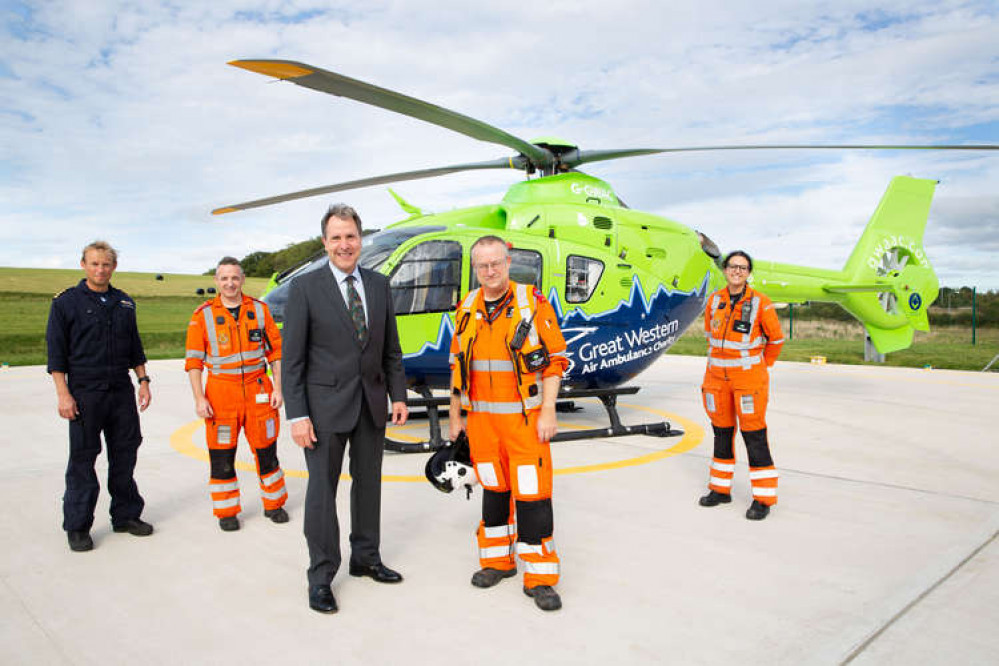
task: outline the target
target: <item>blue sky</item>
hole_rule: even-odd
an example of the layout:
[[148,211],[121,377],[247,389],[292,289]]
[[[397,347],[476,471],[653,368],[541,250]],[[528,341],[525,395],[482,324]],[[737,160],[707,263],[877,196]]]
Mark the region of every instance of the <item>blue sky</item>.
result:
[[[503,157],[507,150],[380,110],[287,85],[224,64],[235,58],[296,59],[440,104],[527,139],[554,134],[591,149],[754,143],[999,143],[999,6],[994,2],[685,2],[595,2],[501,3],[360,1],[354,2],[30,2],[0,1],[0,266],[74,267],[81,246],[100,236],[121,249],[120,270],[202,272],[223,255],[277,249],[316,234],[328,196],[214,218],[211,208],[255,198],[385,173]],[[630,206],[661,214],[704,231],[724,249],[742,247],[761,258],[832,268],[840,268],[892,176],[903,174],[940,180],[926,235],[927,253],[944,285],[999,289],[999,153],[918,152],[780,153],[770,152],[663,155],[589,165],[586,170],[608,181]],[[428,211],[499,201],[518,172],[488,171],[396,184],[399,194]],[[381,227],[404,216],[383,186],[334,195],[357,206],[369,227]]]

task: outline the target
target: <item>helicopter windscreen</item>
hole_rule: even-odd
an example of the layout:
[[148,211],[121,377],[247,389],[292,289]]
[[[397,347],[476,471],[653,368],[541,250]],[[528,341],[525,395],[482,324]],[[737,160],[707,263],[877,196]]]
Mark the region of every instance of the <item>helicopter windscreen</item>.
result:
[[435,232],[445,231],[445,226],[415,226],[376,232],[365,236],[362,240],[362,252],[358,263],[363,268],[375,270],[401,245],[410,238],[418,235]]
[[[358,264],[367,269],[375,270],[405,241],[420,234],[443,231],[446,227],[430,225],[374,232],[362,238],[362,252]],[[283,285],[300,276],[328,265],[328,255],[324,251],[299,265],[291,268],[278,276],[278,284]],[[288,289],[274,289],[264,297],[264,301],[270,308],[275,321],[283,321],[283,310],[289,295]]]

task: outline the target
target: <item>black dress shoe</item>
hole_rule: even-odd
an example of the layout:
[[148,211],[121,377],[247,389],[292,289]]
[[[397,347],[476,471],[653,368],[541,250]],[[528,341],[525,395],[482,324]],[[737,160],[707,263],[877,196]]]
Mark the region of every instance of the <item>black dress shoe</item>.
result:
[[80,530],[78,531],[68,531],[67,536],[70,549],[75,552],[83,552],[92,550],[94,545],[88,530]]
[[730,503],[732,500],[730,494],[724,493],[720,493],[711,489],[710,492],[699,499],[699,503],[701,506],[710,507],[716,506],[720,504]]
[[381,563],[370,565],[360,565],[351,563],[349,567],[349,575],[357,577],[367,576],[380,583],[397,583],[402,581],[403,577],[397,572],[390,569]]
[[148,536],[152,534],[154,530],[152,525],[137,518],[126,521],[118,525],[113,525],[113,531],[117,533],[122,533],[127,532],[135,536]]
[[758,500],[754,500],[746,512],[746,518],[750,520],[762,520],[766,518],[769,513],[770,509],[769,505],[764,504]]
[[338,612],[336,601],[329,585],[314,585],[309,588],[309,604],[310,608],[318,612],[330,614]]

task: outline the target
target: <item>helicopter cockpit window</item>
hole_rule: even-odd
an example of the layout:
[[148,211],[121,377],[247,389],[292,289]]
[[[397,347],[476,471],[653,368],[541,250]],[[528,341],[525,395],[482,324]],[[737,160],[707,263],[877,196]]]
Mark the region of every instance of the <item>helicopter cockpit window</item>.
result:
[[407,314],[450,311],[458,301],[460,283],[462,249],[460,243],[455,241],[426,241],[409,250],[396,266],[390,278],[395,314]]
[[[509,251],[511,256],[510,279],[521,284],[531,284],[541,289],[542,283],[542,273],[543,267],[541,254],[537,251],[513,248]],[[474,269],[471,273],[469,291],[480,286]]]
[[415,226],[381,231],[366,235],[362,239],[362,251],[358,264],[365,269],[376,270],[401,245],[409,239],[422,234],[444,231],[446,227],[438,226]]
[[566,301],[570,303],[581,303],[590,299],[599,281],[605,266],[602,261],[586,257],[570,255],[567,259],[566,284],[565,291]]

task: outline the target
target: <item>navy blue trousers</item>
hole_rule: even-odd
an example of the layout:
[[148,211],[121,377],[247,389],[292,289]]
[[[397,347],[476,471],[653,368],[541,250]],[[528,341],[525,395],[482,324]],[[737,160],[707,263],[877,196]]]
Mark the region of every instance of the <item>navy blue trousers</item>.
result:
[[96,460],[102,450],[101,437],[103,433],[108,455],[108,490],[111,496],[110,513],[113,527],[141,517],[144,503],[133,477],[138,448],[142,439],[134,391],[130,384],[124,387],[98,391],[74,390],[73,395],[80,413],[77,418],[69,422],[69,459],[66,472],[66,490],[63,498],[64,530],[69,531],[89,530],[93,524],[95,508],[100,490],[100,485],[95,469]]

